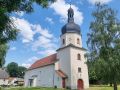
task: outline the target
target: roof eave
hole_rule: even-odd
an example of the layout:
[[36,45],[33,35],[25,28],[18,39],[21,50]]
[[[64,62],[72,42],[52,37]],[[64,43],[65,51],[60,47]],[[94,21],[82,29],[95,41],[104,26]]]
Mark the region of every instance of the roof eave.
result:
[[42,66],[37,67],[33,68],[30,68],[26,70],[28,71],[39,68],[51,65],[54,65],[55,63],[54,61],[53,63]]
[[87,49],[78,47],[72,44],[70,44],[66,46],[58,49],[55,51],[59,51],[65,48],[70,47],[76,48],[84,51],[87,51]]

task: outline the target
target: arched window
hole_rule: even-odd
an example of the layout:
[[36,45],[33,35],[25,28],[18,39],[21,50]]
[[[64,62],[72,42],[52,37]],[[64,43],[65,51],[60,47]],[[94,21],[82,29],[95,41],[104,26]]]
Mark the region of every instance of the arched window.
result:
[[77,40],[77,44],[80,44],[80,41],[78,37]]
[[77,56],[78,60],[81,60],[81,55],[79,53]]
[[65,44],[65,39],[62,40],[63,44]]

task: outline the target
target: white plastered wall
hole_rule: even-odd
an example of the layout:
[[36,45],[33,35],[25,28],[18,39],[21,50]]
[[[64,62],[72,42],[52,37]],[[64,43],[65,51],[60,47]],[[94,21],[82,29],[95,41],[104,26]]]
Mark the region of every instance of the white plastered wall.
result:
[[68,48],[64,48],[66,49],[59,50],[57,53],[57,59],[59,60],[59,64],[60,70],[62,70],[68,77],[66,80],[66,86],[68,87],[72,86],[70,85],[71,81],[71,78],[70,80],[71,76],[71,72],[70,67],[71,67],[70,62],[70,49]]
[[[72,44],[78,47],[82,47],[82,44],[81,35],[80,35],[76,33],[67,33],[61,36],[61,47],[68,46],[66,45]],[[79,39],[80,43],[78,45],[77,43],[77,39]],[[63,44],[63,38],[65,40],[65,44]]]
[[25,74],[24,81],[25,79],[25,85],[26,87],[29,86],[29,79],[33,79],[33,87],[39,86],[44,87],[54,87],[56,84],[58,88],[59,86],[61,89],[61,83],[60,85],[61,81],[60,78],[58,81],[58,77],[60,76],[57,76],[55,70],[55,66],[54,65],[50,65],[48,66],[47,66],[35,69],[31,70],[28,70]]
[[[84,56],[84,54],[87,52],[81,49],[78,49],[80,47],[81,48],[82,48],[82,42],[81,35],[80,35],[76,33],[67,33],[61,36],[61,48],[67,46],[67,45],[72,44],[77,47],[78,47],[78,48],[70,47],[65,48],[59,51],[58,54],[58,58],[60,62],[60,66],[61,64],[60,69],[61,67],[63,71],[66,72],[67,72],[68,78],[68,80],[67,80],[69,84],[66,85],[70,86],[73,89],[77,89],[77,81],[78,79],[82,79],[84,83],[84,88],[88,88],[89,86],[88,70],[87,63],[86,65],[86,60]],[[78,52],[81,56],[81,60],[77,60],[77,56]],[[82,70],[82,72],[80,73],[78,73],[78,68],[79,66]],[[80,44],[77,43],[77,38],[79,38]],[[64,44],[62,43],[64,38],[65,42]]]
[[8,79],[0,79],[0,85],[8,85]]
[[[84,83],[84,88],[86,88],[84,89],[89,88],[89,83],[88,72],[88,68],[86,63],[87,61],[85,57],[84,58],[84,54],[87,53],[83,50],[82,50],[75,48],[71,47],[70,51],[71,53],[70,52],[71,56],[70,54],[71,58],[71,80],[72,82],[71,83],[72,89],[77,89],[77,81],[78,79],[82,79]],[[81,56],[81,60],[78,60],[77,57],[78,52]],[[78,73],[78,68],[81,68],[81,74],[79,71]]]

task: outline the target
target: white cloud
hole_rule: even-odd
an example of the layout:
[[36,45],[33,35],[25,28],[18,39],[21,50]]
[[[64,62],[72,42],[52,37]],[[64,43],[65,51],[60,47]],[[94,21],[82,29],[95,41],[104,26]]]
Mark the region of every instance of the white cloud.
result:
[[22,66],[28,68],[32,65],[28,63],[26,63],[28,64],[24,63],[20,66]]
[[22,63],[22,67],[23,66],[27,68],[29,68],[31,65],[32,64],[37,60],[38,60],[38,57],[34,56],[30,58],[24,63]]
[[48,17],[47,16],[45,20],[51,24],[54,24],[54,22],[52,18]]
[[15,51],[16,49],[16,47],[11,47],[10,49],[11,51]]
[[33,47],[36,51],[39,47],[40,48],[49,49],[54,48],[55,50],[57,46],[56,45],[54,41],[54,38],[47,38],[43,36],[39,36],[37,40],[35,42],[34,40]]
[[32,62],[38,59],[38,57],[34,56],[30,58],[29,57],[28,62]]
[[12,18],[14,21],[14,23],[17,28],[18,29],[20,30],[20,34],[22,38],[22,42],[25,43],[29,44],[32,49],[33,50],[37,52],[37,53],[40,52],[41,52],[41,48],[43,53],[44,52],[46,52],[42,54],[44,55],[47,55],[51,53],[55,52],[56,48],[57,50],[57,46],[56,44],[57,40],[53,34],[51,33],[50,32],[48,29],[44,28],[42,28],[40,24],[33,24],[28,22],[27,20],[13,17]]
[[[32,46],[33,50],[38,51],[39,54],[46,55],[52,54],[54,51],[55,53],[55,51],[57,47],[56,42],[56,38],[52,35],[54,34],[50,34],[47,29],[46,32],[46,33],[39,32],[42,34],[33,42]],[[37,25],[36,26],[37,29],[35,29],[39,31],[39,27],[41,26]],[[38,49],[44,49],[42,51]],[[41,52],[43,53],[40,53]]]
[[106,4],[112,1],[113,0],[88,0],[91,4],[95,4],[99,2],[102,4]]
[[34,48],[42,47],[49,48],[45,46],[48,44],[50,44],[51,40],[43,36],[39,36],[38,40],[35,41],[33,45]]
[[53,36],[50,32],[49,34],[49,30],[45,29],[44,29],[38,24],[36,25],[32,25],[33,29],[34,27],[35,33],[38,33],[43,36],[47,38],[52,38]]
[[[58,0],[49,7],[52,8],[55,12],[56,14],[60,15],[61,21],[66,21],[67,19],[67,11],[70,7],[70,5],[65,2],[65,0]],[[71,6],[73,8],[75,16],[74,14],[74,16],[75,22],[80,25],[83,23],[83,16],[82,12],[79,11],[78,7],[77,7],[74,5]]]
[[44,55],[45,54],[50,55],[56,53],[56,51],[52,49],[47,49],[49,50],[39,51],[38,54],[40,54]]
[[[52,54],[54,51],[55,53],[55,51],[57,47],[56,43],[57,41],[55,40],[57,40],[53,34],[49,32],[49,30],[48,29],[44,29],[39,25],[33,25],[33,27],[35,30],[35,32],[40,34],[37,38],[32,44],[32,49],[39,52],[44,52],[42,53],[38,53],[41,54],[45,55]],[[42,49],[42,51],[40,50],[38,49]],[[50,52],[51,50],[51,54]]]
[[22,36],[23,37],[22,40],[23,43],[27,43],[31,41],[33,41],[34,31],[32,29],[31,25],[28,21],[24,19],[20,19],[15,17],[12,17],[12,18],[14,22],[14,26],[15,24],[16,28],[20,30],[20,33]]

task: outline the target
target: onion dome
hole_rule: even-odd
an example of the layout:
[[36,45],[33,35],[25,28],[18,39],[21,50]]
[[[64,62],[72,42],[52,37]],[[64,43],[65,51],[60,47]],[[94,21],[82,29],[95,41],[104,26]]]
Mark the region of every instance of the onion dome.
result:
[[80,29],[79,25],[75,24],[74,21],[74,10],[70,7],[68,10],[68,23],[63,26],[62,29],[62,34],[69,33],[75,33],[80,34]]

